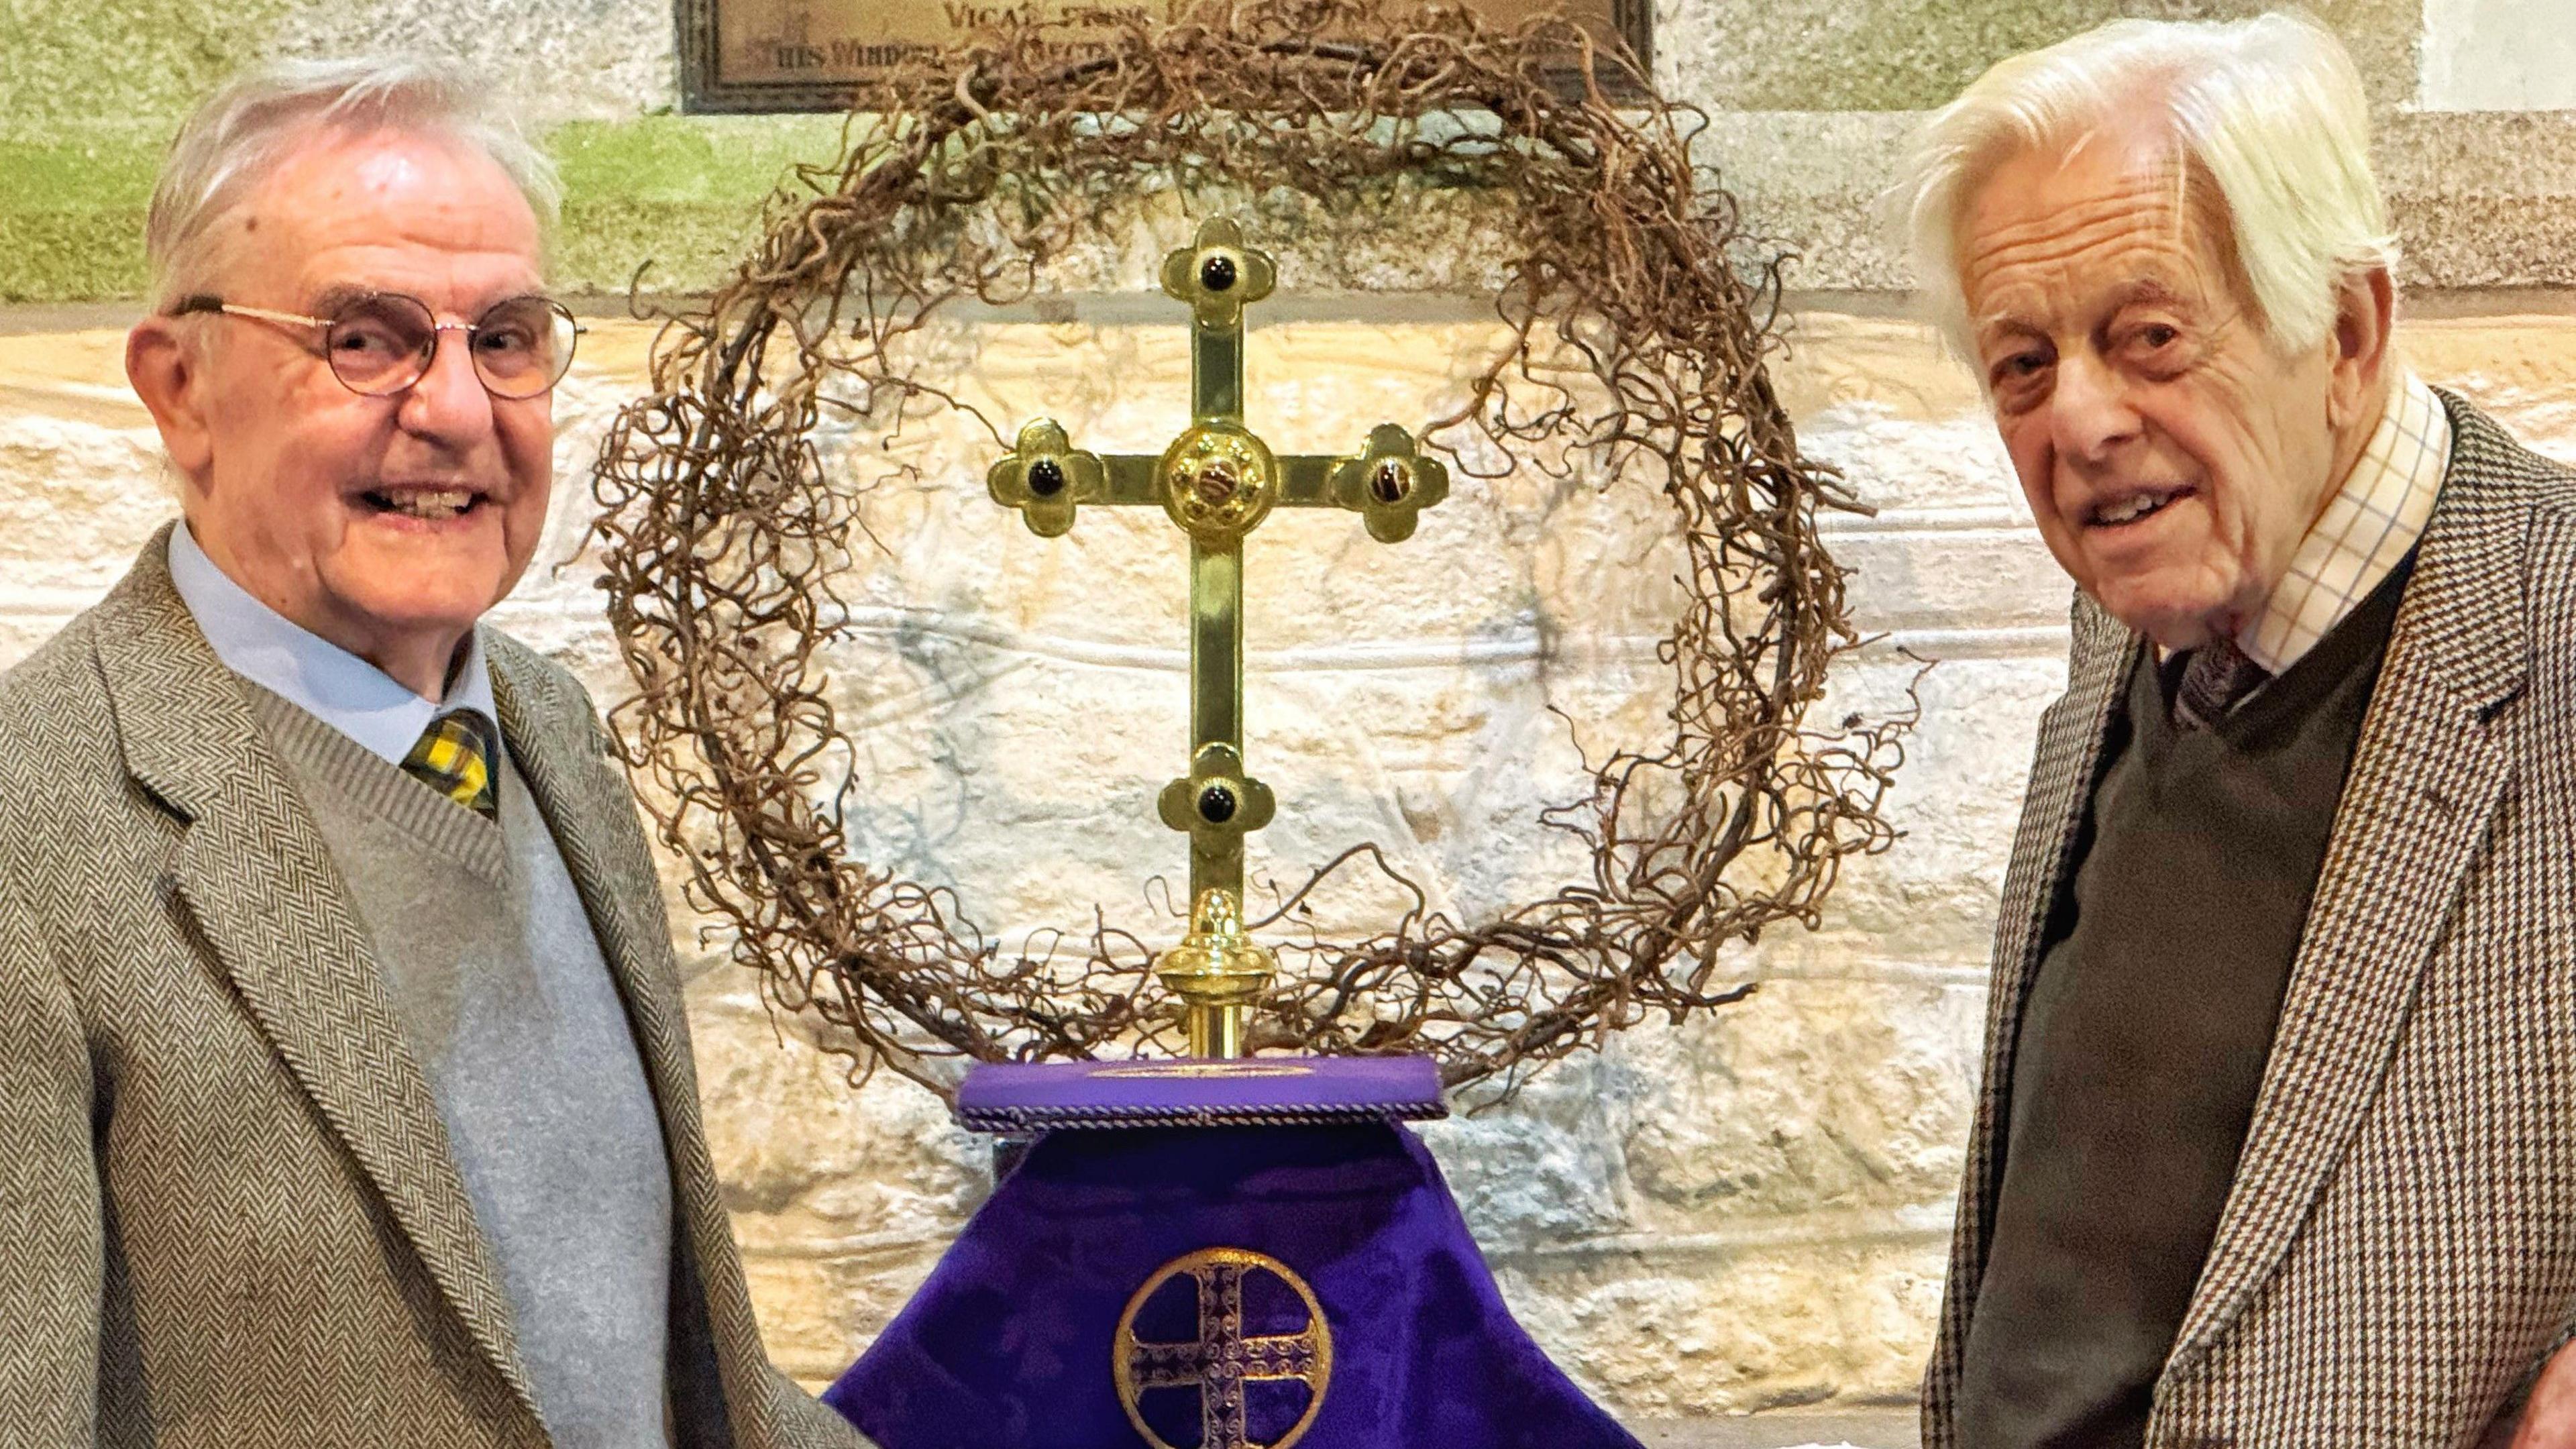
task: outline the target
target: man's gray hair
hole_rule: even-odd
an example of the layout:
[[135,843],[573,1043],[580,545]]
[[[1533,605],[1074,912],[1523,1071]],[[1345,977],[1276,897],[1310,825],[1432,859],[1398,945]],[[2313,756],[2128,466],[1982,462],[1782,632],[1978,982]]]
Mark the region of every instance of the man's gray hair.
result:
[[204,101],[177,132],[147,213],[146,242],[153,308],[165,312],[189,293],[210,290],[215,266],[214,223],[278,167],[296,147],[320,132],[389,130],[449,138],[487,154],[519,188],[543,225],[553,222],[560,198],[552,161],[524,136],[513,118],[489,99],[491,87],[456,64],[405,56],[278,61],[233,79]]
[[1883,207],[1912,252],[1918,280],[1949,342],[1966,359],[1976,356],[1955,254],[1958,224],[1986,176],[2016,153],[2053,144],[2070,145],[2095,126],[2143,107],[2161,113],[2181,154],[2214,184],[2225,205],[2235,251],[2272,347],[2287,354],[2321,342],[2335,321],[2337,285],[2354,273],[2394,264],[2398,249],[2369,160],[2369,116],[2361,80],[2342,44],[2305,16],[2275,13],[2237,22],[2114,21],[2055,45],[2000,61],[1924,124]]

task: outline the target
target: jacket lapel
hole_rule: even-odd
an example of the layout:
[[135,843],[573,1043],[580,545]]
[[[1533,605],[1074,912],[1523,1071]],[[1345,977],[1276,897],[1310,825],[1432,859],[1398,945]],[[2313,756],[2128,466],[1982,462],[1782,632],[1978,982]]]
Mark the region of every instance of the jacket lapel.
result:
[[2510,770],[2493,718],[2520,690],[2529,669],[2521,561],[2531,516],[2524,502],[2474,461],[2491,424],[2448,397],[2456,434],[2450,474],[2425,536],[2356,751],[2286,995],[2248,1136],[2213,1245],[2167,1366],[2168,1374],[2210,1349],[2284,1258],[2379,1089]]
[[[2110,723],[2143,642],[2080,595],[2072,624],[2075,640],[2067,692],[2042,717],[2035,753],[2035,766],[1999,914],[1987,1024],[1986,1058],[1989,1067],[1979,1106],[1980,1126],[1971,1145],[1970,1183],[1981,1223],[1994,1198],[2009,1119],[2010,1087],[2021,1009],[2039,967],[2049,916],[2060,896],[2084,822]],[[1976,1246],[1978,1267],[1983,1268],[1983,1231]]]
[[672,1133],[674,1111],[683,1091],[694,1121],[696,1096],[679,983],[661,922],[658,881],[648,861],[621,860],[603,825],[633,808],[620,779],[607,768],[602,743],[585,709],[575,709],[506,642],[487,632],[485,642],[504,741],[557,845],[624,1001],[668,1140]]
[[706,1313],[723,1403],[689,1406],[719,1428],[712,1435],[723,1442],[767,1443],[765,1356],[737,1264],[730,1221],[706,1144],[683,999],[654,868],[634,821],[635,806],[626,778],[609,764],[608,747],[586,698],[516,642],[487,630],[484,638],[505,745],[545,819],[618,986],[656,1104],[670,1169],[684,1264]]
[[623,998],[668,1132],[673,1070],[688,1061],[688,1030],[680,1003],[680,985],[659,920],[659,885],[648,860],[641,864],[641,878],[628,861],[613,861],[602,831],[605,810],[634,811],[605,762],[605,752],[585,710],[576,713],[508,644],[484,633],[484,655],[492,666],[492,702],[500,711],[500,733],[564,861]]
[[2112,714],[2141,642],[2079,593],[2071,617],[2070,672],[2066,692],[2041,715],[2030,782],[1999,908],[1984,1041],[1985,1068],[1967,1148],[1943,1308],[1924,1393],[1939,1422],[1947,1410],[1988,1252],[2010,1118],[2011,1086],[2020,1015],[2038,966],[2048,920],[2079,837]]
[[110,616],[97,632],[99,659],[129,771],[142,786],[187,823],[175,859],[175,885],[252,1019],[381,1197],[482,1354],[532,1416],[536,1415],[498,1266],[477,1224],[424,1073],[395,1018],[372,952],[320,833],[263,738],[238,681],[216,656],[168,578],[165,529],[102,608]]
[[2013,855],[2016,866],[2005,886],[1994,959],[1999,970],[1990,1001],[1990,1030],[2005,1032],[2000,1055],[1989,1056],[2005,1068],[1996,1075],[2008,1079],[2021,1005],[2039,966],[2049,916],[2062,891],[2098,775],[2109,726],[2144,642],[2080,595],[2072,623],[2075,642],[2066,694],[2043,715],[2035,751],[2035,770]]

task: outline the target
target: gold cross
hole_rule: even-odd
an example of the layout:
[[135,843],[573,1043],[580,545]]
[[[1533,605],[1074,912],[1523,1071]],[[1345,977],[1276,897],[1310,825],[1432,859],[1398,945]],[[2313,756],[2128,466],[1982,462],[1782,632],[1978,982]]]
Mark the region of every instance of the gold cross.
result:
[[[1283,1263],[1247,1249],[1211,1248],[1185,1255],[1160,1269],[1131,1298],[1116,1335],[1114,1377],[1121,1402],[1132,1424],[1154,1449],[1170,1449],[1142,1417],[1141,1394],[1154,1388],[1197,1387],[1201,1412],[1200,1449],[1289,1449],[1315,1421],[1332,1374],[1331,1334],[1313,1290]],[[1244,1279],[1252,1271],[1273,1274],[1295,1292],[1309,1315],[1306,1326],[1295,1334],[1247,1337],[1244,1333]],[[1134,1338],[1134,1322],[1142,1306],[1168,1281],[1184,1273],[1194,1279],[1197,1298],[1195,1340],[1183,1342],[1142,1341]],[[1305,1383],[1310,1397],[1293,1425],[1273,1441],[1251,1439],[1244,1386],[1250,1382]]]
[[[1193,423],[1159,455],[1101,455],[1074,449],[1060,424],[1041,418],[1022,427],[1013,450],[987,471],[993,501],[1019,510],[1034,533],[1053,538],[1070,530],[1081,505],[1158,505],[1190,537],[1192,749],[1188,773],[1164,786],[1157,803],[1161,820],[1190,836],[1193,941],[1237,920],[1242,893],[1244,836],[1270,822],[1276,806],[1271,790],[1245,770],[1242,736],[1242,540],[1276,507],[1333,507],[1359,513],[1371,537],[1392,544],[1412,535],[1419,512],[1447,496],[1447,470],[1398,425],[1382,423],[1352,455],[1276,455],[1244,424],[1243,307],[1270,294],[1277,276],[1272,257],[1245,245],[1234,222],[1214,218],[1201,225],[1192,246],[1168,253],[1161,268],[1161,289],[1192,307]],[[1192,999],[1192,1055],[1229,1057],[1242,1052],[1240,990],[1231,987],[1223,1014]]]

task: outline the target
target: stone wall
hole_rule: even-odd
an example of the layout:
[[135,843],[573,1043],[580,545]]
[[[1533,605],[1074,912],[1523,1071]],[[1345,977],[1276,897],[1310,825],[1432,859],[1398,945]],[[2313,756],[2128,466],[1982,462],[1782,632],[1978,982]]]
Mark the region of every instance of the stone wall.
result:
[[[2067,589],[2038,543],[1971,386],[1901,314],[1902,271],[1865,216],[1908,125],[1994,58],[2117,14],[2242,15],[2253,0],[1661,0],[1657,65],[1662,84],[1713,113],[1702,144],[1760,232],[1801,253],[1791,282],[1810,289],[1779,378],[1806,442],[1880,510],[1831,525],[1871,645],[1841,667],[1833,708],[1892,709],[1926,658],[1922,722],[1890,809],[1906,838],[1849,871],[1819,931],[1773,933],[1726,968],[1762,986],[1745,1004],[1682,1029],[1642,1028],[1548,1076],[1509,1111],[1426,1128],[1518,1313],[1560,1359],[1622,1415],[1649,1418],[1908,1399],[1927,1341],[1976,1060],[1987,939],[2037,712],[2062,684]],[[831,118],[678,116],[668,0],[430,0],[395,8],[303,0],[101,0],[17,8],[0,60],[0,667],[100,595],[171,506],[148,421],[123,384],[117,354],[140,280],[140,219],[161,144],[192,97],[253,58],[405,45],[471,59],[545,125],[568,190],[553,266],[572,293],[685,292],[723,275],[771,181],[831,143]],[[1568,861],[1529,821],[1577,778],[1563,711],[1593,740],[1639,740],[1665,699],[1650,647],[1671,607],[1653,501],[1514,481],[1462,485],[1400,549],[1373,546],[1346,519],[1278,518],[1254,542],[1250,746],[1283,805],[1253,856],[1278,879],[1362,837],[1384,843],[1453,907],[1471,913],[1552,882]],[[1101,513],[1049,544],[983,500],[980,456],[958,437],[922,437],[925,482],[880,490],[869,515],[887,549],[855,579],[853,626],[834,663],[865,742],[858,834],[872,858],[957,887],[982,925],[1004,933],[1077,921],[1092,900],[1142,922],[1142,878],[1177,863],[1147,804],[1181,747],[1183,572],[1168,528]],[[2576,204],[2576,115],[2563,0],[2313,0],[2351,44],[2380,115],[2380,159],[2408,251],[2409,352],[2546,450],[2576,462],[2576,303]],[[773,1348],[793,1373],[819,1382],[864,1348],[989,1187],[989,1159],[922,1091],[885,1076],[854,1087],[798,1021],[777,1021],[677,916],[712,1136]],[[1284,446],[1339,450],[1380,416],[1419,417],[1487,338],[1470,303],[1342,296],[1265,304],[1253,342],[1254,421]],[[1002,419],[1054,411],[1091,447],[1154,447],[1180,421],[1184,344],[1149,305],[1090,296],[1036,315],[977,318],[941,335],[946,366]],[[544,556],[499,620],[575,666],[605,703],[626,689],[577,549],[589,505],[585,474],[606,418],[642,385],[649,329],[602,316],[559,397],[558,497]]]
[[[0,53],[0,303],[78,301],[140,292],[141,223],[160,149],[191,101],[233,70],[264,57],[404,47],[468,60],[548,133],[565,170],[565,221],[555,261],[559,286],[612,294],[703,289],[740,254],[757,203],[790,162],[828,147],[838,122],[826,117],[680,116],[672,0],[429,0],[393,7],[310,0],[100,0],[19,7]],[[1712,113],[1701,153],[1742,197],[1759,231],[1801,256],[1790,285],[1811,289],[1901,290],[1907,279],[1864,218],[1909,125],[1996,59],[2119,15],[2221,19],[2265,10],[2264,0],[1656,0],[1655,72],[1665,92]],[[2409,245],[2405,283],[2415,288],[2576,286],[2576,35],[2563,0],[2313,0],[2305,7],[2336,29],[2353,53],[2381,119],[2380,166]]]
[[2561,0],[2427,0],[2419,102],[2424,109],[2442,111],[2507,111],[2576,108],[2576,19]]
[[[1905,1398],[1924,1354],[1974,1074],[1988,932],[2037,712],[2062,684],[2066,588],[2037,541],[1971,388],[1913,324],[1843,310],[1800,313],[1780,382],[1809,448],[1846,469],[1879,515],[1832,526],[1863,628],[1884,637],[1843,666],[1834,707],[1888,708],[1927,658],[1923,719],[1891,809],[1906,839],[1848,872],[1821,931],[1775,933],[1726,968],[1763,986],[1749,1002],[1682,1029],[1642,1028],[1546,1077],[1509,1111],[1425,1128],[1518,1313],[1617,1412],[1646,1418]],[[1280,877],[1358,838],[1378,839],[1457,908],[1475,912],[1565,866],[1531,827],[1530,811],[1575,781],[1561,708],[1593,739],[1636,738],[1666,697],[1649,648],[1671,599],[1652,571],[1659,503],[1517,483],[1461,486],[1404,547],[1380,548],[1341,519],[1281,517],[1256,536],[1250,564],[1250,750],[1282,797],[1281,821],[1255,839],[1255,868]],[[974,463],[925,444],[926,479],[870,503],[886,551],[857,579],[853,630],[834,660],[865,737],[859,834],[872,857],[956,886],[980,922],[1003,933],[1077,921],[1091,900],[1143,923],[1142,877],[1176,863],[1148,802],[1178,755],[1184,728],[1181,564],[1167,525],[1094,513],[1067,540],[1039,541],[983,498]],[[821,1381],[849,1362],[909,1293],[989,1186],[988,1156],[920,1090],[886,1076],[854,1089],[798,1022],[769,1020],[744,973],[704,951],[681,923],[711,1134],[773,1349],[794,1374]],[[148,420],[121,384],[118,332],[98,329],[0,335],[0,666],[100,594],[170,506]],[[1050,408],[1098,447],[1140,447],[1175,424],[1187,367],[1179,332],[1121,308],[1113,320],[986,321],[944,340],[969,391],[1008,415]],[[1369,421],[1436,403],[1487,334],[1472,321],[1370,324],[1313,310],[1253,333],[1255,418],[1289,446],[1331,446]],[[646,329],[603,320],[560,396],[557,506],[542,560],[499,619],[576,667],[605,703],[626,689],[576,550],[587,506],[584,471],[608,414],[640,385]],[[2428,376],[2458,384],[2542,448],[2576,461],[2576,316],[2423,316],[2402,337]]]

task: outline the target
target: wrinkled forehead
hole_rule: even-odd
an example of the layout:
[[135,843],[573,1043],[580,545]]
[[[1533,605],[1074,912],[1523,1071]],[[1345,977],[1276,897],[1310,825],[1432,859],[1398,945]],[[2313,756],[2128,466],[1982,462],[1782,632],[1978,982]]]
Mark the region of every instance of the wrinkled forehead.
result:
[[1956,226],[1955,254],[1972,321],[1984,326],[1997,308],[2025,308],[2038,301],[2061,309],[2097,299],[2150,292],[2181,300],[2233,295],[2233,246],[2224,199],[2205,170],[2162,128],[2114,122],[2092,125],[2003,151],[1968,192]]
[[542,234],[533,210],[506,170],[465,140],[429,131],[319,129],[297,139],[216,223],[217,271],[227,290],[259,289],[267,306],[307,306],[319,291],[386,290],[409,292],[439,308],[469,306],[542,287]]

